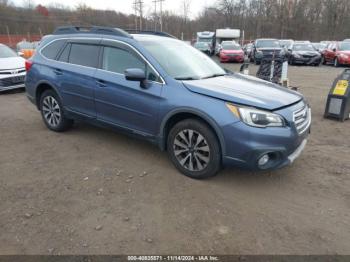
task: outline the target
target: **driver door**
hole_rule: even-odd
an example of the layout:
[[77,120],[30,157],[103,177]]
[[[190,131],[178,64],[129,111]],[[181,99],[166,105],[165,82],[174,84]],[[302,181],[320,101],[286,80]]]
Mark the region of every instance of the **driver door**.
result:
[[[104,40],[102,43],[103,49],[101,57],[101,64],[96,73],[95,102],[97,117],[98,120],[131,130],[140,134],[154,136],[157,132],[158,114],[159,110],[163,83],[157,72],[152,68],[150,64],[133,49],[129,45],[114,41]],[[141,87],[140,82],[130,81],[125,79],[124,71],[131,68],[138,68],[144,70],[146,73],[148,83],[146,88]]]

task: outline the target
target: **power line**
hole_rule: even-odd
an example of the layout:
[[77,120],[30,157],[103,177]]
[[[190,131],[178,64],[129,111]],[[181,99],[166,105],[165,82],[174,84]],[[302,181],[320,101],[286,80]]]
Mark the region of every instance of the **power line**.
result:
[[[155,5],[155,15],[158,19],[157,12],[157,5],[159,2],[160,10],[159,22],[160,24],[160,30],[162,33],[163,29],[163,21],[162,17],[163,11],[163,2],[165,2],[165,0],[155,0],[153,1]],[[156,26],[157,22],[155,20],[155,29],[156,31]]]

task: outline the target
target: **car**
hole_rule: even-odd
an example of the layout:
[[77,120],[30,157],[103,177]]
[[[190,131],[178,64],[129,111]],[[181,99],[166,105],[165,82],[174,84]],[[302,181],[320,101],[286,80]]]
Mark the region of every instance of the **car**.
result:
[[313,65],[317,66],[320,65],[322,57],[320,53],[316,50],[312,44],[302,43],[294,43],[289,50],[288,49],[289,53],[288,61],[290,65],[299,64],[309,65]]
[[330,63],[334,65],[336,67],[338,67],[342,65],[350,65],[350,42],[332,42],[323,53],[323,63],[325,64]]
[[286,48],[287,50],[290,49],[294,42],[294,40],[290,39],[283,39],[279,40],[279,43],[282,48]]
[[227,41],[223,41],[217,44],[215,49],[217,50],[215,52],[217,56],[219,56],[221,49],[222,51],[223,46],[228,45],[232,45],[236,44],[236,41],[232,40],[225,40]]
[[251,55],[253,47],[253,43],[249,43],[245,45],[244,45],[243,49],[245,53],[248,57],[249,59],[251,56]]
[[221,63],[226,62],[237,62],[242,63],[244,60],[244,52],[240,45],[236,44],[224,44],[219,54],[219,58]]
[[11,90],[15,89],[24,88],[24,79],[26,74],[25,65],[25,60],[21,57],[14,51],[6,45],[0,44],[0,92]]
[[313,46],[318,52],[322,54],[322,52],[326,49],[327,45],[328,44],[317,43],[319,42],[314,42],[310,44],[314,45]]
[[196,42],[194,45],[195,48],[199,50],[208,55],[211,55],[211,49],[209,44],[205,42]]
[[199,179],[210,177],[218,173],[222,166],[235,166],[248,168],[254,170],[271,170],[289,165],[300,155],[306,144],[311,122],[311,110],[305,98],[299,93],[256,78],[238,73],[228,73],[208,56],[179,40],[159,33],[141,32],[137,34],[129,34],[120,29],[99,27],[86,28],[82,30],[78,27],[62,27],[43,40],[34,56],[27,63],[26,91],[29,99],[38,109],[47,128],[56,132],[62,132],[71,128],[75,120],[84,121],[93,124],[123,131],[130,135],[147,140],[159,146],[160,150],[166,150],[174,166],[184,175]]
[[271,57],[279,58],[283,54],[282,49],[277,39],[257,39],[254,43],[253,49],[251,57],[251,61],[256,63],[254,64],[260,64],[261,61],[265,58],[273,58]]

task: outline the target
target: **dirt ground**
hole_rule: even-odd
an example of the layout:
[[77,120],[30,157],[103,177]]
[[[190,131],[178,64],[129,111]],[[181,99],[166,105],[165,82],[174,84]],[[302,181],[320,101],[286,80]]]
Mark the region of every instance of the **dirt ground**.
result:
[[[70,132],[59,134],[50,131],[45,127],[37,110],[27,99],[23,92],[0,95],[0,254],[322,254],[350,254],[350,121],[342,123],[323,119],[326,97],[332,81],[342,70],[327,66],[319,67],[290,67],[291,85],[299,87],[312,106],[312,133],[305,151],[293,165],[277,171],[266,173],[253,173],[236,169],[226,169],[213,179],[202,181],[192,180],[178,173],[168,159],[166,154],[149,144],[111,131],[78,123]],[[240,67],[236,64],[224,64],[236,70]],[[250,73],[255,73],[256,69],[253,65]]]

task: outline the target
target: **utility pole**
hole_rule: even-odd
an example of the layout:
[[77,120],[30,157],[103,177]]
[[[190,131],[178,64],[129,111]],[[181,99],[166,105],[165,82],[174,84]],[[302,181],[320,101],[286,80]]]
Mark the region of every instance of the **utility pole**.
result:
[[157,2],[159,1],[155,0],[153,1],[154,5],[154,31],[157,31],[157,18],[158,20],[157,11]]
[[137,30],[137,23],[138,25],[137,20],[137,0],[134,0],[133,5],[134,12],[135,18],[135,30]]
[[142,30],[142,26],[143,14],[143,3],[145,3],[141,0],[139,0],[138,3],[139,7],[140,21],[140,31]]
[[165,0],[153,0],[155,7],[155,16],[157,19],[155,19],[155,32],[157,28],[157,23],[158,18],[157,11],[157,5],[159,2],[160,6],[160,14],[159,18],[160,28],[161,33],[163,30],[163,23],[162,19],[163,7],[162,5]]
[[166,0],[158,0],[160,3],[160,31],[163,32],[163,26],[162,13],[163,9],[162,11],[162,3]]

